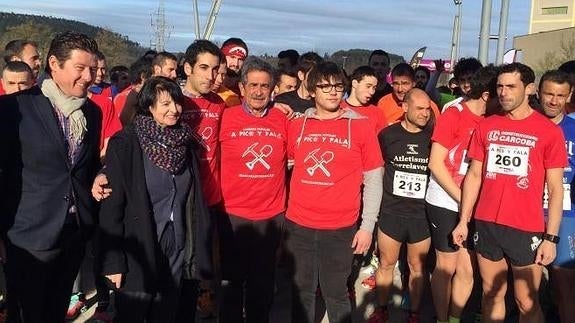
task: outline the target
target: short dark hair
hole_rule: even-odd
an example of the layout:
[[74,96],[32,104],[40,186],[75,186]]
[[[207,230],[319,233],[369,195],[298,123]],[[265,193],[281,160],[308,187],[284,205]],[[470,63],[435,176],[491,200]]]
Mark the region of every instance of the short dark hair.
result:
[[297,72],[294,66],[284,66],[284,67],[277,69],[276,73],[278,82],[279,82],[281,76],[284,75],[291,77],[297,78]]
[[10,61],[5,64],[3,71],[8,71],[17,73],[26,72],[32,75],[33,72],[29,65],[21,61]]
[[46,56],[45,72],[49,75],[51,75],[51,71],[49,61],[50,57],[54,56],[58,61],[60,66],[63,66],[64,62],[69,59],[73,50],[79,50],[94,54],[98,53],[98,45],[94,39],[82,33],[70,31],[58,34],[51,42],[50,47]]
[[520,74],[520,78],[524,86],[528,85],[535,82],[535,75],[533,70],[528,66],[521,63],[515,62],[510,64],[502,65],[500,68],[498,76],[502,74],[509,73],[515,73],[515,72]]
[[373,56],[384,56],[387,58],[388,64],[389,66],[390,62],[390,58],[389,55],[386,51],[379,49],[378,49],[371,52],[368,61],[368,65],[372,64],[371,63],[371,60]]
[[392,79],[396,77],[400,77],[401,76],[410,78],[413,81],[415,81],[415,72],[414,70],[409,64],[405,63],[399,63],[392,69],[391,73]]
[[33,46],[37,48],[39,46],[36,42],[28,40],[21,39],[17,39],[9,42],[5,45],[4,52],[4,61],[7,63],[13,60],[15,56],[16,57],[19,57],[22,53],[25,47],[29,45]]
[[110,80],[113,82],[117,82],[118,81],[121,74],[125,73],[129,75],[130,71],[128,67],[122,65],[119,65],[112,67],[109,72],[110,76]]
[[566,62],[565,62],[557,69],[566,73],[571,74],[575,74],[575,60],[571,60]]
[[[564,62],[558,69],[568,74],[569,76],[572,87],[575,86],[575,60],[569,60],[571,61]],[[571,102],[575,102],[575,93],[572,93],[571,98]]]
[[300,55],[299,54],[296,50],[292,49],[286,49],[288,50],[283,50],[278,53],[278,57],[279,59],[283,59],[285,58],[289,59],[291,65],[294,66],[297,64],[298,60]]
[[573,86],[570,79],[569,74],[562,70],[549,70],[544,73],[541,77],[539,84],[539,90],[541,90],[543,83],[547,81],[559,84],[568,84],[570,88]]
[[151,114],[149,107],[156,103],[161,92],[167,92],[177,104],[183,105],[185,100],[184,95],[179,85],[174,81],[166,77],[160,76],[155,76],[146,80],[138,94],[138,105],[136,109],[136,115],[143,115],[150,116]]
[[368,76],[377,77],[375,73],[375,70],[369,66],[363,65],[365,66],[360,66],[358,67],[354,70],[349,78],[351,82],[352,81],[355,80],[359,82],[365,77]]
[[147,79],[151,77],[152,73],[152,58],[144,56],[134,62],[130,67],[130,81],[132,85],[140,84],[143,79]]
[[416,73],[418,71],[423,71],[426,75],[427,79],[429,79],[431,74],[430,70],[427,67],[420,65],[414,69],[414,73]]
[[470,80],[470,90],[466,95],[468,98],[476,100],[479,99],[484,92],[489,92],[490,97],[496,97],[497,95],[496,88],[497,78],[499,70],[498,68],[492,64],[486,66],[481,68],[475,72]]
[[297,65],[297,71],[300,72],[307,73],[315,66],[320,63],[324,61],[323,58],[316,53],[314,52],[306,52],[299,57]]
[[100,51],[99,50],[95,53],[98,61],[105,60],[106,60],[106,58],[104,54]]
[[466,57],[468,58],[463,57],[465,58],[460,58],[459,60],[455,65],[453,69],[453,72],[455,79],[459,80],[462,76],[469,73],[473,74],[483,66],[481,62],[475,58],[471,57]]
[[332,62],[326,61],[325,62],[321,62],[311,69],[309,73],[306,86],[309,92],[315,92],[317,84],[324,80],[329,80],[333,78],[337,81],[340,81],[345,84],[346,80],[346,77],[342,69],[336,64]]
[[142,56],[142,57],[146,57],[152,59],[156,56],[158,52],[155,50],[149,49],[151,50],[147,50]]
[[163,66],[167,60],[172,60],[176,62],[177,64],[177,57],[173,54],[169,52],[163,51],[164,52],[157,53],[152,61],[152,66]]
[[187,63],[193,68],[197,61],[198,55],[205,53],[209,53],[217,57],[220,62],[221,62],[222,53],[220,49],[215,44],[208,40],[204,40],[200,39],[201,40],[196,40],[186,48],[184,63]]
[[271,86],[272,90],[276,83],[276,73],[272,65],[261,59],[257,57],[253,56],[248,56],[244,62],[240,72],[240,82],[245,85],[247,84],[247,74],[253,71],[257,71],[264,72],[270,75],[271,81],[270,88]]

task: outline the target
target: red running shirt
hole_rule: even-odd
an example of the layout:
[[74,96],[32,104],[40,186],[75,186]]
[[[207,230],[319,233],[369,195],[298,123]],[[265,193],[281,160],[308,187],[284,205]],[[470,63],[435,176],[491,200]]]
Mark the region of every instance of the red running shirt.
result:
[[211,93],[198,97],[186,97],[186,102],[183,108],[182,115],[182,120],[192,128],[194,136],[201,146],[200,157],[200,177],[204,196],[208,205],[213,206],[221,201],[220,179],[219,168],[219,154],[218,137],[220,126],[220,120],[225,108],[225,103],[217,94],[210,92]]
[[271,218],[285,211],[286,197],[286,161],[287,119],[285,115],[277,109],[271,108],[264,117],[255,117],[244,110],[243,106],[239,105],[225,109],[223,113],[219,137],[221,148],[221,186],[224,209],[229,214],[250,220],[263,220]]
[[445,160],[445,164],[455,182],[460,186],[464,178],[468,166],[467,153],[472,135],[478,125],[484,118],[476,115],[471,112],[466,104],[462,102],[446,109],[437,119],[432,138],[432,141],[440,144],[448,150],[448,155]]
[[100,149],[103,148],[105,139],[109,138],[115,134],[118,131],[122,129],[122,126],[118,114],[116,113],[114,105],[111,96],[111,92],[105,90],[100,94],[96,94],[92,93],[90,99],[101,109],[102,113],[102,124],[100,144]]
[[349,108],[358,113],[368,118],[368,119],[373,125],[375,129],[376,136],[382,130],[389,124],[382,110],[377,108],[378,107],[374,105],[360,106],[354,106],[350,104],[344,99],[340,105],[341,108]]
[[542,204],[546,169],[557,168],[564,168],[567,164],[567,157],[564,139],[561,128],[539,113],[534,110],[530,116],[522,120],[511,120],[505,116],[493,115],[482,121],[473,136],[469,150],[469,157],[483,163],[482,184],[475,212],[476,219],[497,223],[521,230],[535,232],[543,232],[545,227]]

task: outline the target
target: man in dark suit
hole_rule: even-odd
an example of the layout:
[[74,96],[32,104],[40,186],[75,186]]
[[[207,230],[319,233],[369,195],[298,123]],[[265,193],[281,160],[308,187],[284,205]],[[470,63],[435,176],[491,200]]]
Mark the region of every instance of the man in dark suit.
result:
[[5,247],[6,272],[8,295],[8,322],[64,322],[73,283],[83,257],[85,244],[93,227],[97,206],[90,193],[91,184],[99,168],[99,139],[101,124],[101,112],[87,97],[87,90],[95,76],[97,64],[96,56],[97,44],[93,39],[77,32],[66,32],[55,37],[51,43],[46,62],[46,72],[50,77],[37,87],[0,98],[0,146],[2,150],[0,157],[0,238]]

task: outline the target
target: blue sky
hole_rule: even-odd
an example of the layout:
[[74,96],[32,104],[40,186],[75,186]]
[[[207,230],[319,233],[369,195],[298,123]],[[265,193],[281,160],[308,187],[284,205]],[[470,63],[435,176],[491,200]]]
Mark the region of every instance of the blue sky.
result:
[[[381,48],[409,59],[415,50],[423,46],[427,46],[426,58],[449,58],[453,20],[456,10],[452,0],[267,0],[223,0],[214,31],[213,40],[220,43],[228,37],[240,37],[248,43],[251,53],[275,55],[281,49],[294,48],[301,52],[314,50],[321,54],[341,49],[361,48],[370,49]],[[159,0],[59,0],[29,1],[0,0],[0,10],[19,13],[36,14],[72,19],[108,28],[148,47],[154,29],[150,26],[151,13],[158,8]],[[194,38],[194,28],[192,0],[165,0],[165,12],[168,25],[173,26],[166,50],[183,52]],[[482,0],[463,0],[462,29],[460,56],[477,56]],[[527,34],[530,8],[530,0],[511,0],[506,49],[511,48],[513,36]],[[491,34],[498,32],[500,0],[493,0]],[[198,0],[202,31],[205,19],[211,5],[211,0]],[[496,41],[490,41],[490,62],[495,60]]]

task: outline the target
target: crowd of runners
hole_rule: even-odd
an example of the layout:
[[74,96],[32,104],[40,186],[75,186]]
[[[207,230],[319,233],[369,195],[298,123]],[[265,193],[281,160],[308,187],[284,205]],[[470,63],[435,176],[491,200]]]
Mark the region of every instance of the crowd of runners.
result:
[[[574,111],[575,60],[544,73],[537,82],[533,69],[521,63],[483,66],[476,58],[461,58],[455,65],[448,85],[437,87],[444,64],[438,60],[436,72],[402,62],[391,67],[388,53],[375,49],[365,63],[350,74],[313,52],[300,54],[292,49],[279,52],[277,68],[249,53],[246,42],[232,37],[219,46],[207,40],[195,40],[180,58],[171,53],[149,51],[131,65],[109,67],[95,40],[79,32],[57,34],[43,58],[33,40],[14,40],[5,45],[0,94],[0,256],[5,274],[2,303],[5,322],[58,322],[75,318],[86,305],[86,294],[94,292],[97,303],[91,322],[194,322],[199,314],[211,313],[220,322],[269,323],[272,306],[287,308],[278,322],[315,323],[318,298],[323,299],[329,323],[351,322],[356,303],[354,287],[358,268],[370,263],[374,270],[361,284],[376,293],[375,309],[366,320],[371,323],[390,322],[390,298],[395,271],[401,272],[407,322],[460,323],[467,312],[484,322],[504,322],[515,311],[520,322],[545,322],[540,300],[541,279],[548,277],[554,307],[561,322],[575,322],[575,208],[571,191],[574,174],[575,120],[568,115]],[[433,304],[434,313],[424,318],[421,304]],[[468,305],[471,294],[482,295],[480,304]],[[290,301],[274,305],[280,294]]]

